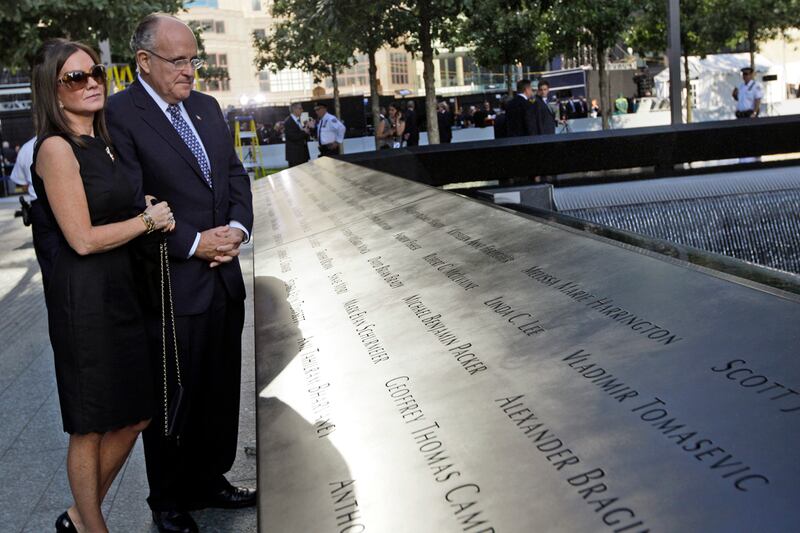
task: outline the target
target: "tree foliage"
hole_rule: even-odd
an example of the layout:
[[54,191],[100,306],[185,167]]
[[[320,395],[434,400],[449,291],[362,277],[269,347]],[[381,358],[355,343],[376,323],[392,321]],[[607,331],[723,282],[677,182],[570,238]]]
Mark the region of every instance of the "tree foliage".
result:
[[637,2],[633,0],[555,0],[549,12],[550,36],[556,48],[563,51],[572,50],[578,45],[589,46],[595,52],[600,84],[600,102],[604,130],[609,127],[609,116],[612,112],[608,86],[606,66],[609,49],[619,42],[626,31],[631,25],[633,12]]
[[709,31],[717,34],[718,38],[727,40],[729,45],[734,46],[744,44],[750,53],[751,67],[755,69],[755,56],[759,43],[776,37],[782,32],[800,23],[800,3],[796,0],[709,0],[713,16],[708,19]]
[[[687,123],[692,121],[692,98],[689,67],[689,56],[710,54],[719,52],[727,42],[734,38],[734,32],[729,25],[714,26],[708,22],[718,15],[715,10],[714,0],[682,0],[680,4],[680,30],[684,71],[684,86],[686,97]],[[642,53],[667,50],[668,21],[667,3],[663,0],[641,0],[625,41]]]
[[484,68],[503,66],[509,95],[513,90],[513,66],[517,64],[528,64],[535,63],[545,58],[553,43],[545,27],[547,5],[537,0],[465,0],[465,10],[460,25],[461,44],[472,48],[475,61]]
[[316,0],[276,0],[272,7],[273,24],[265,36],[261,37],[254,32],[253,41],[255,52],[255,65],[258,70],[268,69],[275,73],[288,68],[297,69],[312,75],[316,84],[329,77],[333,78],[336,115],[341,116],[338,89],[338,74],[352,64],[355,47],[339,21],[329,19],[320,11]]
[[438,122],[436,112],[435,65],[434,67],[435,46],[444,47],[451,46],[455,44],[456,22],[458,17],[462,11],[463,0],[407,0],[403,5],[406,21],[406,31],[404,41],[405,48],[411,52],[420,54],[423,62],[423,80],[426,98],[426,116],[428,139],[429,144],[439,144]]
[[61,37],[85,42],[96,48],[101,40],[110,39],[114,60],[125,61],[132,60],[132,54],[128,48],[129,39],[138,21],[146,15],[155,11],[175,13],[182,9],[183,0],[4,0],[0,9],[0,48],[3,52],[2,63],[8,67],[28,68],[36,50],[45,39],[56,37]]
[[[380,111],[376,55],[379,50],[386,45],[397,46],[406,29],[402,4],[392,0],[317,0],[317,14],[325,24],[342,29],[342,33],[357,51],[367,55],[369,64],[368,69],[370,87],[372,124],[377,125],[380,119]],[[377,145],[377,126],[376,129],[376,147]]]

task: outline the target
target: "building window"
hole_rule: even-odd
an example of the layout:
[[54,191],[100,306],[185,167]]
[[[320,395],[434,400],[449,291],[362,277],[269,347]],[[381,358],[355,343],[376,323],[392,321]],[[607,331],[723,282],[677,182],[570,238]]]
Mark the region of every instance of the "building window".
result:
[[218,8],[218,0],[197,0],[185,3],[183,7],[189,9],[187,8],[201,7]]
[[[340,87],[361,86],[369,86],[368,67],[368,57],[363,54],[355,56],[356,64],[338,75],[338,80]],[[332,80],[329,78],[325,80],[325,86],[332,89]]]
[[288,69],[275,73],[268,71],[263,71],[259,73],[259,87],[261,92],[293,92],[310,91],[312,88],[312,79],[310,75],[297,69]]
[[252,10],[255,11],[261,11],[261,0],[252,0]]
[[258,73],[259,85],[259,91],[263,93],[266,92],[270,92],[270,72],[266,71],[262,71]]
[[188,21],[188,25],[192,28],[197,30],[200,32],[214,32],[214,21],[209,19],[204,20],[192,20]]
[[227,54],[207,54],[206,60],[208,66],[204,73],[205,77],[201,77],[198,81],[198,88],[203,91],[230,91],[230,82],[227,69]]
[[451,87],[457,85],[456,61],[456,57],[439,58],[440,68],[440,78],[442,87]]
[[188,21],[188,24],[191,28],[199,30],[200,32],[211,33],[225,33],[225,25],[224,21],[216,21],[209,19],[205,19],[203,20],[192,20]]
[[255,38],[264,40],[266,36],[266,33],[264,29],[255,29],[253,33]]
[[407,54],[392,52],[390,55],[390,62],[391,82],[395,85],[406,85],[409,83]]

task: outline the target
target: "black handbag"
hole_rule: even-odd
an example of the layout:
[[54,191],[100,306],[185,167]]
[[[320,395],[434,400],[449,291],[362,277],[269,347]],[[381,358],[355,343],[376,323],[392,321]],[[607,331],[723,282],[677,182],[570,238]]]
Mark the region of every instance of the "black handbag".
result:
[[[177,342],[169,265],[169,259],[166,238],[162,236],[159,247],[161,288],[161,319],[162,371],[164,414],[163,435],[167,438],[179,441],[185,426],[188,410],[188,405],[184,387],[182,385],[180,363]],[[174,353],[174,362],[175,384],[174,389],[170,395],[168,386],[169,374],[167,351],[167,320],[170,324],[171,342]]]

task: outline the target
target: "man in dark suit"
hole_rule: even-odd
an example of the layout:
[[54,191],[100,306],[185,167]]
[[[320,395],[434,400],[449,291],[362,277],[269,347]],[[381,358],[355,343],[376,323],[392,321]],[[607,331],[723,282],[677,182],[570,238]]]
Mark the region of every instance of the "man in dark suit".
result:
[[438,104],[437,119],[440,138],[440,143],[447,144],[452,142],[453,114],[450,112],[448,102],[443,101]]
[[509,100],[508,95],[501,98],[499,105],[500,110],[495,117],[493,126],[494,130],[494,138],[497,139],[507,137],[507,107]]
[[417,116],[415,112],[415,104],[413,100],[409,100],[407,104],[404,118],[405,122],[405,131],[403,135],[406,146],[419,146],[419,129]]
[[546,135],[555,134],[557,120],[554,113],[547,102],[549,91],[549,82],[545,80],[540,80],[537,88],[537,92],[533,102],[535,113],[535,127],[534,134],[539,135]]
[[517,92],[507,104],[506,115],[507,137],[515,137],[533,135],[536,133],[536,119],[534,107],[530,100],[533,96],[533,92],[530,80],[524,79],[517,82]]
[[309,150],[307,143],[310,138],[309,129],[301,123],[301,116],[303,111],[301,103],[295,103],[291,105],[290,114],[284,121],[285,147],[285,157],[290,168],[308,162],[310,158]]
[[[138,26],[131,41],[140,76],[129,88],[109,98],[106,110],[110,132],[123,173],[135,186],[141,199],[145,193],[169,202],[178,224],[168,239],[177,342],[187,409],[185,425],[178,441],[163,438],[163,397],[158,398],[159,409],[143,436],[150,493],[148,501],[160,532],[197,532],[197,526],[188,511],[208,507],[233,508],[255,505],[255,490],[231,486],[224,476],[233,464],[237,448],[241,358],[241,336],[243,328],[245,289],[237,256],[241,242],[248,240],[254,218],[249,177],[237,156],[223,115],[215,99],[192,90],[195,70],[201,66],[193,32],[185,23],[168,15],[148,15]],[[157,390],[163,391],[160,309],[148,317]]]

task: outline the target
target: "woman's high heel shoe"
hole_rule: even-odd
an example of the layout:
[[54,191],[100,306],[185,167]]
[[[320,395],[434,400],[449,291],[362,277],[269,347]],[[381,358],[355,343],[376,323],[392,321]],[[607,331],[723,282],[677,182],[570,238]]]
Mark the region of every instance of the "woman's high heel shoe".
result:
[[71,520],[67,512],[66,511],[57,518],[55,525],[57,533],[77,533],[77,530]]

